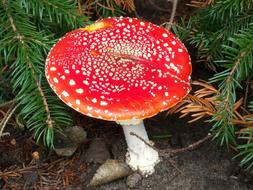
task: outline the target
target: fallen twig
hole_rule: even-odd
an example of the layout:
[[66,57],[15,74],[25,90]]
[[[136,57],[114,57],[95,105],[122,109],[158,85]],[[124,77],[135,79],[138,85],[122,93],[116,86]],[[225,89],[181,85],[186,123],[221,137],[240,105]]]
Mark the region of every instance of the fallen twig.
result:
[[167,155],[171,157],[172,156],[176,154],[185,152],[194,150],[198,148],[200,146],[205,142],[213,137],[209,132],[208,135],[201,139],[191,144],[186,147],[176,149],[172,150],[171,149],[167,150],[169,149],[160,150],[160,151],[162,154],[162,156],[167,156]]
[[172,11],[170,15],[169,25],[166,27],[169,31],[170,30],[174,21],[175,16],[178,3],[178,0],[173,0],[171,1],[173,5],[172,7]]
[[0,172],[0,178],[6,179],[7,178],[11,177],[22,176],[22,172],[23,173],[27,171],[29,171],[38,167],[34,165],[33,166],[29,166],[22,168],[18,168],[14,170],[10,171],[2,172]]
[[146,144],[146,145],[159,152],[159,154],[163,157],[170,157],[176,154],[181,153],[188,151],[194,150],[204,143],[205,142],[213,137],[210,133],[208,135],[201,139],[189,145],[189,146],[177,149],[162,149],[164,150],[158,149],[156,148],[149,143],[147,142],[142,138],[138,135],[132,132],[129,134],[135,136]]

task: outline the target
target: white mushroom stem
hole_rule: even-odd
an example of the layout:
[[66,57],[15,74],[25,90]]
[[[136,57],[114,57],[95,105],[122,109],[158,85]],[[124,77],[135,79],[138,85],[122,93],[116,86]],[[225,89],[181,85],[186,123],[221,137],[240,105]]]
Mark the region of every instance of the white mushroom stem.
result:
[[[117,122],[122,125],[126,140],[128,147],[128,151],[126,157],[126,161],[129,166],[134,170],[138,170],[144,175],[148,175],[152,174],[155,170],[154,168],[155,166],[159,161],[159,157],[158,152],[151,147],[144,143],[146,142],[152,145],[151,141],[149,141],[147,133],[144,125],[143,120],[128,120],[130,121],[125,121]],[[145,142],[141,141],[142,138]],[[136,135],[134,135],[130,134],[132,133]],[[138,137],[134,136],[137,135]]]

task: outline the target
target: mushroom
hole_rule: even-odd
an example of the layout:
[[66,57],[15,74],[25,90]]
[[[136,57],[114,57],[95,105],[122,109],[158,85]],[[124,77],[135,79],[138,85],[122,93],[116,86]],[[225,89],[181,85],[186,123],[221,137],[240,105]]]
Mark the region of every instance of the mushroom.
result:
[[120,18],[108,18],[100,20],[91,25],[77,29],[68,33],[57,42],[50,51],[47,58],[45,71],[47,79],[51,87],[61,100],[69,106],[79,112],[88,116],[105,120],[115,121],[122,126],[128,147],[128,152],[126,156],[126,161],[133,170],[137,170],[146,175],[153,174],[155,165],[159,162],[159,157],[158,152],[146,144],[150,142],[143,123],[143,119],[151,117],[162,111],[166,110],[178,103],[188,94],[191,88],[190,86],[191,64],[189,55],[185,47],[172,33],[161,27],[148,22],[143,21],[133,18]]

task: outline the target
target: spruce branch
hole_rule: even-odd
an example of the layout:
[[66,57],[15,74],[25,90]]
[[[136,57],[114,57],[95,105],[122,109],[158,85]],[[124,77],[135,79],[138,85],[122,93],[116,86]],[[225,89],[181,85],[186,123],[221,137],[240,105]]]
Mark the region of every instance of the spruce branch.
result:
[[87,18],[79,13],[74,0],[39,0],[41,1],[33,0],[24,0],[20,2],[20,6],[24,8],[25,9],[27,14],[31,14],[35,17],[40,17],[37,19],[41,22],[43,22],[43,20],[49,21],[52,23],[56,23],[60,25],[61,27],[66,25],[68,29],[75,28],[82,26]]
[[44,74],[44,61],[45,53],[50,49],[50,38],[42,31],[38,31],[35,25],[31,22],[32,18],[19,6],[18,2],[10,2],[6,0],[3,0],[0,5],[0,14],[2,17],[2,21],[0,25],[3,29],[0,33],[0,42],[2,42],[3,47],[0,47],[0,52],[9,52],[6,55],[6,63],[10,65],[11,75],[10,73],[13,92],[15,93],[16,99],[20,108],[19,111],[26,123],[26,125],[29,129],[34,130],[34,135],[39,141],[43,136],[44,143],[51,147],[53,146],[55,130],[60,130],[57,128],[72,124],[70,116],[66,111],[65,107],[55,95],[54,97],[46,80]]
[[42,99],[43,105],[44,105],[47,117],[46,124],[47,122],[48,128],[53,128],[53,124],[54,122],[52,118],[51,117],[51,116],[48,104],[47,99],[41,87],[41,86],[37,80],[36,80],[34,75],[33,74],[33,78],[36,84],[38,90]]
[[217,20],[217,19],[230,22],[228,21],[241,14],[241,12],[246,12],[246,11],[251,9],[253,5],[253,2],[250,0],[243,0],[245,1],[237,0],[216,0],[215,3],[211,4],[210,8],[209,6],[210,14],[211,15],[205,15],[209,18],[211,18],[211,21]]
[[[193,84],[196,87],[200,89],[195,91],[194,91],[193,95],[189,94],[184,100],[169,110],[168,114],[176,113],[180,112],[182,117],[189,115],[193,118],[189,122],[193,122],[197,121],[203,117],[205,121],[210,122],[210,117],[212,117],[214,122],[218,122],[222,120],[222,116],[217,114],[219,112],[218,107],[219,103],[217,96],[219,96],[219,91],[212,86],[212,85],[205,82],[199,81],[194,81]],[[243,143],[241,143],[236,147],[240,151],[237,157],[244,157],[241,161],[241,166],[247,166],[248,169],[252,168],[253,154],[253,114],[250,114],[243,106],[243,98],[237,100],[233,107],[232,112],[232,124],[237,128],[237,132],[235,132],[235,140],[237,136],[237,138],[241,139]],[[217,134],[217,131],[213,131],[214,135]],[[216,119],[213,115],[217,115]],[[244,115],[241,113],[245,113]],[[221,133],[218,135],[222,135]]]
[[[16,33],[17,39],[19,40],[20,44],[20,50],[24,55],[24,59],[21,61],[23,61],[27,64],[26,68],[28,68],[31,72],[30,71],[30,76],[26,76],[30,83],[34,83],[35,85],[36,86],[32,87],[34,91],[35,90],[39,92],[37,93],[40,94],[40,97],[43,103],[44,107],[43,109],[45,110],[47,117],[46,123],[48,128],[53,128],[53,120],[50,115],[50,111],[49,110],[47,101],[44,93],[38,81],[37,77],[38,73],[35,71],[35,67],[30,57],[31,54],[29,54],[25,46],[26,45],[24,39],[25,38],[24,35],[20,35],[20,34],[17,30],[17,28],[13,21],[12,15],[8,14],[9,19],[11,23],[14,33]],[[28,92],[25,91],[20,91],[24,94]],[[22,94],[18,93],[17,96],[21,95]],[[52,142],[51,141],[49,145],[51,145]],[[16,81],[12,81],[15,83],[16,83]],[[16,66],[18,67],[17,63]],[[36,52],[39,53],[41,52]],[[19,86],[18,84],[17,86]],[[39,97],[38,95],[37,97]],[[15,80],[15,77],[14,78]]]
[[[189,43],[198,48],[198,58],[197,62],[201,62],[211,68],[216,73],[209,81],[218,85],[217,93],[210,91],[210,96],[207,100],[200,97],[188,97],[184,105],[179,105],[178,110],[182,110],[184,116],[190,113],[193,117],[192,122],[204,117],[213,117],[209,120],[213,122],[212,132],[220,144],[236,144],[239,142],[238,149],[240,150],[242,158],[241,165],[253,168],[253,115],[248,112],[253,110],[252,95],[252,85],[253,61],[253,1],[249,0],[242,1],[240,0],[217,0],[213,1],[205,0],[192,1],[194,6],[202,9],[197,10],[196,14],[188,19],[183,19],[181,26],[172,28],[183,38],[188,38]],[[248,80],[245,86],[244,80]],[[238,142],[238,138],[242,140]]]
[[231,45],[229,38],[242,30],[246,30],[253,21],[253,2],[249,0],[242,1],[238,0],[218,0],[206,5],[203,9],[198,10],[196,15],[187,19],[182,19],[181,24],[185,27],[176,26],[172,29],[178,31],[179,36],[184,38],[187,36],[190,43],[198,48],[198,61],[204,62],[208,64],[212,70],[216,71],[216,67],[223,65],[215,61],[223,59],[223,45]]
[[[189,115],[193,118],[187,122],[191,123],[197,121],[202,118],[206,119],[205,120],[205,121],[210,122],[210,118],[214,116],[218,111],[217,106],[220,102],[216,100],[218,100],[219,93],[220,93],[218,89],[217,89],[209,83],[204,81],[193,81],[192,83],[193,87],[199,89],[191,93],[190,95],[189,93],[186,98],[181,102],[176,105],[168,111],[168,114],[178,113],[182,113],[180,117],[184,117],[188,115]],[[253,116],[253,115],[248,112],[243,106],[243,98],[241,98],[235,102],[233,109],[233,121],[232,119],[233,125],[239,126],[245,128],[248,126],[253,125],[253,120],[248,119]],[[218,121],[222,118],[216,118],[215,122],[216,121]],[[245,114],[242,114],[243,109],[245,112]]]
[[224,45],[224,51],[225,59],[218,62],[223,63],[223,67],[227,68],[225,71],[218,73],[212,78],[211,77],[211,82],[220,82],[219,87],[220,95],[218,99],[220,103],[217,106],[218,110],[217,114],[213,118],[214,121],[218,118],[222,118],[213,126],[213,130],[217,130],[215,137],[220,139],[221,144],[225,143],[227,145],[231,142],[235,143],[234,133],[234,129],[232,121],[233,119],[233,107],[235,103],[236,99],[236,88],[241,86],[241,81],[246,79],[253,67],[253,59],[252,55],[253,51],[253,26],[245,31],[242,31],[238,34],[234,35],[234,37],[229,38],[231,45]]
[[[216,67],[222,67],[225,69],[217,74],[209,81],[219,83],[219,91],[220,93],[217,100],[219,103],[217,106],[218,112],[213,117],[213,121],[216,121],[213,130],[219,129],[215,133],[221,144],[235,143],[234,128],[232,121],[232,112],[236,99],[236,89],[241,86],[241,81],[247,78],[247,77],[252,70],[252,54],[253,50],[252,46],[253,30],[251,23],[253,17],[250,18],[244,15],[253,9],[253,3],[248,4],[245,6],[238,5],[239,1],[235,0],[229,1],[220,1],[218,0],[210,6],[200,11],[199,14],[194,17],[190,18],[188,23],[183,22],[183,25],[189,30],[183,30],[177,27],[176,28],[182,36],[188,35],[190,43],[198,47],[199,61],[205,61],[212,70],[217,71]],[[229,9],[234,9],[230,12],[237,11],[237,13],[230,16],[221,17],[216,15],[225,14],[230,14]],[[212,20],[212,24],[206,21]],[[232,6],[238,4],[234,7]]]

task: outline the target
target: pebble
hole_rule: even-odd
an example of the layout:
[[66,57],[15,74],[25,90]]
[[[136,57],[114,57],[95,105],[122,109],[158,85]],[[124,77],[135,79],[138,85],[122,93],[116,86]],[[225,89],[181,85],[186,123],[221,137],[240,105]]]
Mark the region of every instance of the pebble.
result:
[[128,176],[126,182],[126,183],[128,187],[132,188],[136,187],[141,180],[142,180],[142,176],[138,173],[133,173],[133,174]]
[[74,126],[72,127],[67,127],[64,131],[66,135],[67,133],[67,135],[71,141],[73,141],[75,143],[80,144],[78,143],[82,143],[86,140],[87,136],[87,133],[82,127],[78,126]]
[[80,143],[84,142],[86,140],[87,136],[86,130],[85,132],[84,129],[78,126],[72,126],[74,127],[69,127],[64,130],[63,133],[64,134],[58,133],[56,136],[56,140],[57,138],[55,145],[55,149],[54,149],[57,155],[62,156],[68,157],[73,155],[77,149]]

